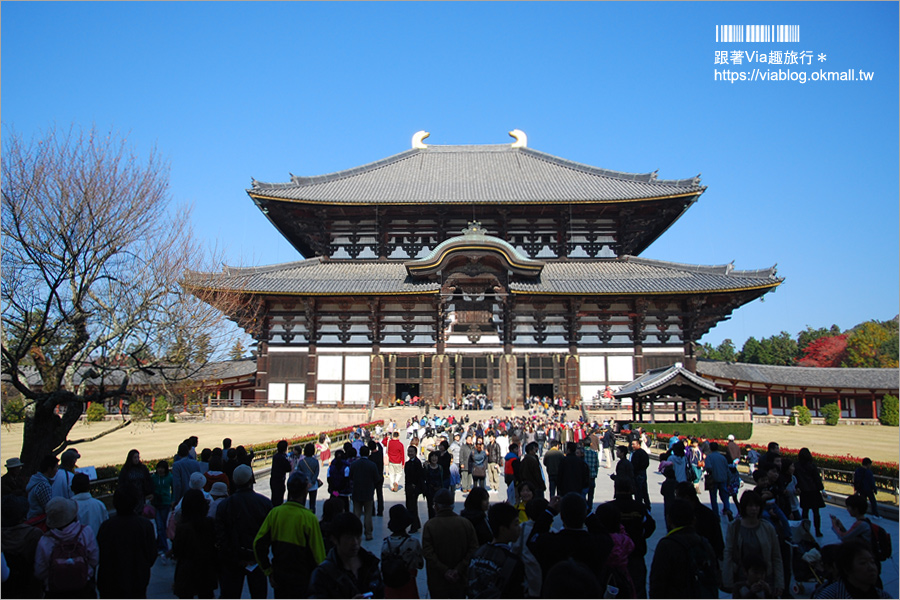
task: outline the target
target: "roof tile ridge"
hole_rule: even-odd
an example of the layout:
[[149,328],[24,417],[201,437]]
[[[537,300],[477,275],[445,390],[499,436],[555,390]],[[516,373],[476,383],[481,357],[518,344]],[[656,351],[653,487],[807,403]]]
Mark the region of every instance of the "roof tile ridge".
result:
[[298,176],[291,174],[291,181],[283,183],[268,183],[252,180],[253,187],[246,191],[251,192],[267,189],[281,189],[294,188],[340,180],[382,168],[394,163],[414,157],[422,153],[422,149],[411,149],[368,163],[346,169],[319,175],[307,176]]
[[223,273],[228,276],[247,276],[303,267],[310,267],[321,263],[321,257],[313,257],[311,258],[268,265],[249,267],[235,267],[227,265],[223,265]]
[[634,181],[651,185],[669,185],[677,187],[696,188],[705,190],[706,186],[700,186],[700,176],[681,179],[657,179],[658,170],[647,173],[631,173],[598,167],[550,154],[533,148],[526,147],[515,149],[518,151],[533,158],[589,174],[626,181]]
[[776,278],[777,265],[768,268],[751,270],[735,270],[733,262],[721,265],[706,265],[683,263],[626,255],[619,257],[625,262],[632,262],[636,264],[643,264],[649,266],[656,266],[664,268],[674,268],[696,273],[717,274],[733,277],[743,277],[761,279],[783,280],[785,278]]

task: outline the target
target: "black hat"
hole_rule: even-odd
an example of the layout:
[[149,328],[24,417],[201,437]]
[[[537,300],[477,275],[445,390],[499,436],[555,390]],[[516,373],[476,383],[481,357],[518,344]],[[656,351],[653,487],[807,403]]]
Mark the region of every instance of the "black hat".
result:
[[388,527],[391,531],[396,533],[404,531],[411,525],[413,521],[410,513],[404,505],[400,504],[396,504],[389,509],[389,518]]

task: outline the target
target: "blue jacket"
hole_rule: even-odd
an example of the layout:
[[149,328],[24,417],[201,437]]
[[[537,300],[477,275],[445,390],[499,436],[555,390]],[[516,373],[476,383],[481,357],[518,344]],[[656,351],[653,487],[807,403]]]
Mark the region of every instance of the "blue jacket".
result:
[[724,455],[719,452],[710,452],[707,456],[705,462],[705,467],[710,476],[711,480],[717,483],[726,483],[728,478],[728,462]]

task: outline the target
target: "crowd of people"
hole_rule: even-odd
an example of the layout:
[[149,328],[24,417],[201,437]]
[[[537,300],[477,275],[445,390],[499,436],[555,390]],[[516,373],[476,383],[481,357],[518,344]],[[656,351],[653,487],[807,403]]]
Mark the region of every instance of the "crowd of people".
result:
[[[846,500],[850,524],[832,517],[832,528],[841,543],[820,547],[823,480],[808,448],[792,463],[774,442],[754,462],[752,490],[737,477],[736,463],[747,458],[731,435],[722,449],[713,441],[673,436],[659,458],[666,533],[656,544],[648,565],[648,541],[658,528],[648,490],[651,442],[641,429],[615,434],[615,423],[586,422],[539,402],[526,415],[482,418],[437,414],[355,431],[338,449],[323,434],[316,442],[290,448],[286,440],[277,443],[269,476],[269,498],[254,490],[253,454],[225,439],[220,447],[198,450],[199,440],[192,436],[178,446],[173,462],[159,461],[152,473],[135,449],[127,453],[113,498],[114,515],[91,492],[87,475],[77,472],[78,450],[46,457],[26,482],[19,459],[9,459],[2,481],[2,542],[5,597],[145,597],[155,561],[175,561],[172,592],[183,598],[240,598],[245,583],[252,598],[311,598],[408,598],[519,597],[717,598],[721,589],[737,598],[789,598],[791,582],[811,582],[809,593],[818,598],[887,597],[881,589],[880,562],[885,553],[883,531],[865,516],[875,504],[871,461],[865,460],[855,476],[857,493]],[[388,506],[388,531],[378,555],[364,548],[361,540],[374,540],[376,519],[385,517],[384,489],[403,493],[406,502]],[[613,497],[596,501],[596,485],[602,468],[613,482]],[[427,590],[420,590],[416,575],[424,567]],[[419,509],[422,497],[428,514],[423,521]]]

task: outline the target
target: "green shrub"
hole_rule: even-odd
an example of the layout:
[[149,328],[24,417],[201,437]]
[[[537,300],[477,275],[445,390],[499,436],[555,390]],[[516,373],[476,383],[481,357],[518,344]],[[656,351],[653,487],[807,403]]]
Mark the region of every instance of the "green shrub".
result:
[[137,421],[142,421],[147,419],[150,411],[148,405],[143,400],[135,400],[129,404],[129,414],[132,420]]
[[882,425],[897,427],[900,423],[900,412],[898,412],[898,397],[890,395],[885,395],[882,400],[881,406],[881,410],[879,415],[879,419]]
[[799,425],[807,425],[811,424],[812,416],[810,410],[805,406],[799,406],[795,409],[797,413],[797,418]]
[[103,421],[107,414],[104,404],[99,402],[92,402],[89,406],[86,412],[86,420],[89,422],[96,422]]
[[681,435],[691,437],[697,437],[701,436],[713,439],[727,439],[728,434],[733,434],[736,440],[748,440],[752,435],[752,423],[715,422],[690,423],[681,422],[675,423],[632,423],[634,427],[640,426],[647,432],[655,432],[669,435],[677,431]]
[[821,407],[821,412],[825,419],[825,424],[827,425],[834,426],[838,424],[840,417],[840,410],[838,407],[837,403],[830,403]]
[[25,418],[25,405],[22,396],[18,395],[9,398],[3,403],[2,410],[2,421],[6,423],[16,423],[23,422]]
[[153,409],[152,415],[150,418],[151,422],[156,423],[165,422],[169,408],[169,403],[165,398],[156,400]]

